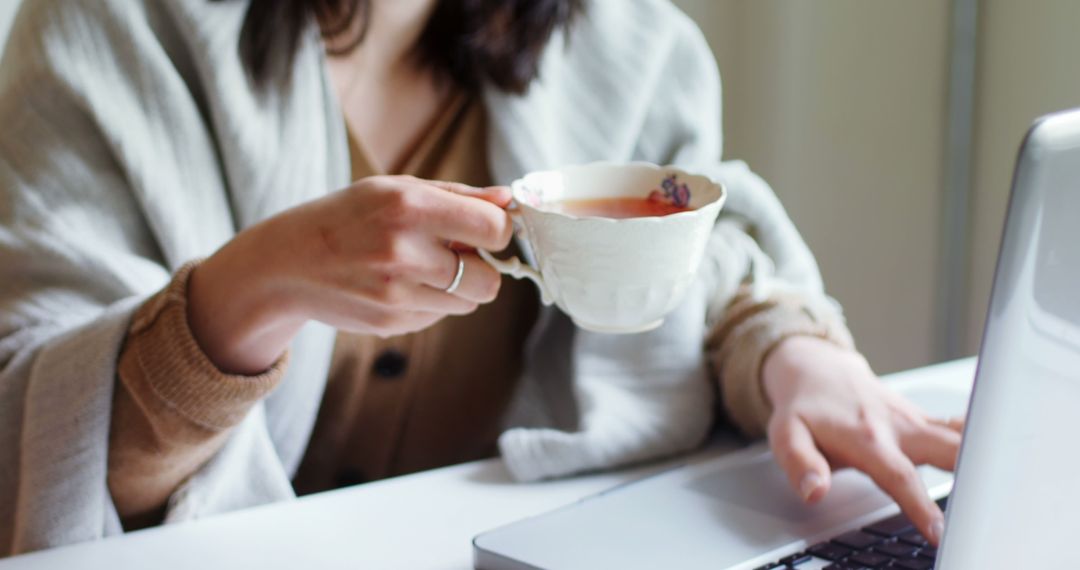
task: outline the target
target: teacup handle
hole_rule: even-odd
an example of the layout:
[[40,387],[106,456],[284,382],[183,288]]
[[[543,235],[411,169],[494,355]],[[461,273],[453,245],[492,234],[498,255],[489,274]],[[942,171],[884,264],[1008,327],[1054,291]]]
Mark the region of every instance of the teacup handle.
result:
[[541,300],[544,305],[552,305],[553,299],[548,288],[539,272],[527,264],[522,262],[517,256],[513,256],[505,260],[496,259],[490,252],[478,248],[477,252],[482,259],[494,268],[501,273],[509,275],[517,279],[528,278],[536,284],[540,292]]

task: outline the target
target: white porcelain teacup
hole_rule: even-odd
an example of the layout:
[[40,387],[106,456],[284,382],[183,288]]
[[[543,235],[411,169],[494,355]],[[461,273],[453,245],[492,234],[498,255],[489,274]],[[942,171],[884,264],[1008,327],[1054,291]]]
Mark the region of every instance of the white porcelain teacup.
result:
[[[517,278],[527,277],[538,285],[544,305],[557,304],[580,328],[604,333],[631,333],[647,331],[662,325],[665,316],[679,304],[699,268],[710,233],[727,194],[721,185],[704,176],[692,174],[676,168],[645,163],[596,163],[531,173],[512,183],[515,224],[531,266],[514,257],[503,261],[482,250],[478,253],[495,268]],[[688,210],[661,216],[617,218],[575,215],[562,212],[567,201],[608,199],[629,198],[649,199]]]

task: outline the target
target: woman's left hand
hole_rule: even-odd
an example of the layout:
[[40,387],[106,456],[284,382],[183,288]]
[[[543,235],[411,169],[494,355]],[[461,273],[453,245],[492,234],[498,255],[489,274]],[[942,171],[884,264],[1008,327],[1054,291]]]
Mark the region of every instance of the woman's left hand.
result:
[[915,465],[928,464],[947,470],[954,470],[961,439],[963,420],[943,421],[929,418],[906,399],[886,387],[877,377],[861,355],[816,338],[799,336],[784,340],[767,356],[762,369],[764,389],[774,408],[768,427],[768,438],[777,461],[787,474],[791,484],[806,502],[813,503],[822,499],[829,490],[832,470],[845,467],[856,468],[870,476],[880,488],[894,498],[919,531],[936,545],[944,529],[944,515],[928,495]]

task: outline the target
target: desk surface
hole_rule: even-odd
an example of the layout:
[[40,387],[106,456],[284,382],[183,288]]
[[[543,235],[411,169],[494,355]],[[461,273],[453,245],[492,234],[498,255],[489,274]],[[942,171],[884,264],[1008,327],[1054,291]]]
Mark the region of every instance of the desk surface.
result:
[[[320,494],[187,523],[146,530],[112,538],[1,560],[0,570],[59,568],[109,569],[126,568],[186,569],[191,568],[472,568],[471,539],[479,533],[522,518],[542,513],[686,461],[676,459],[616,472],[534,484],[514,484],[499,460],[493,459],[468,463]],[[889,382],[945,383],[968,387],[973,378],[974,358],[889,375]],[[731,446],[720,444],[698,452],[694,458],[723,454]]]

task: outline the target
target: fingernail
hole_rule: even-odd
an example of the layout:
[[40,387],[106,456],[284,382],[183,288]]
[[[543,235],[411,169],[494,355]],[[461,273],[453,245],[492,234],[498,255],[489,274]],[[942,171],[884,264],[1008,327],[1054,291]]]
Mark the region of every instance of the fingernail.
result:
[[932,523],[930,530],[932,535],[932,539],[936,544],[940,544],[944,531],[944,519],[938,519]]
[[808,500],[811,496],[823,483],[823,478],[815,472],[808,472],[802,479],[800,483],[800,492],[804,501]]

